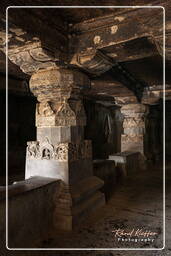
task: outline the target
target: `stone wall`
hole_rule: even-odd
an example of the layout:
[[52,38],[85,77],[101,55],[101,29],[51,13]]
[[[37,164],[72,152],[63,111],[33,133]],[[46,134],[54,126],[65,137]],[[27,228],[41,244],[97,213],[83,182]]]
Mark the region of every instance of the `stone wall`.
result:
[[1,114],[0,131],[1,136],[0,137],[0,154],[1,170],[1,176],[4,175],[5,175],[5,169],[6,163],[5,158],[6,160],[6,153],[5,155],[6,149],[5,151],[6,147],[6,138],[5,140],[6,136],[6,108],[5,104],[6,106],[5,95],[5,91],[4,93],[0,93],[0,102]]
[[165,115],[166,121],[166,136],[165,134],[166,138],[166,144],[165,142],[166,150],[166,159],[167,161],[171,159],[171,101],[166,101],[166,117]]
[[[36,136],[35,121],[35,106],[36,102],[35,98],[30,96],[13,94],[9,94],[8,97],[8,164],[9,176],[14,175],[22,174],[24,178],[25,164],[25,156],[26,154],[25,149],[27,141],[34,140]],[[0,92],[1,115],[2,121],[0,127],[1,131],[0,142],[0,153],[2,166],[1,173],[0,172],[1,177],[5,175],[5,144],[6,132],[5,125],[6,105],[5,92]]]
[[[155,162],[156,160],[160,160],[162,158],[163,148],[163,114],[162,101],[157,104],[149,106],[149,112],[147,116],[146,117],[146,123],[145,121],[146,130],[144,138],[144,149],[145,155],[148,161],[149,160]],[[166,134],[167,132],[166,144],[169,149],[169,147],[171,148],[168,143],[170,135],[168,134],[171,134],[169,130],[169,123],[170,123],[168,118],[166,118]],[[166,108],[166,113],[169,113],[169,108]]]
[[[55,221],[55,207],[58,207],[57,201],[61,192],[62,184],[60,180],[56,180],[48,178],[35,177],[28,180],[20,182],[16,184],[9,186],[8,215],[8,248],[36,248],[43,239],[47,239],[50,233],[53,229]],[[5,245],[5,187],[0,187],[1,200],[0,201],[0,230],[1,240],[0,244],[1,252]]]

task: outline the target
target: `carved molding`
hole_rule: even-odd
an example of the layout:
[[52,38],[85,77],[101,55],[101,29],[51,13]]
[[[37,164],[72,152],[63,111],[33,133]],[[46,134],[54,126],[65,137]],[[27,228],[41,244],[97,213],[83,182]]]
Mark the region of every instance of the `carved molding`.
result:
[[92,153],[91,142],[90,140],[86,140],[80,143],[81,144],[69,143],[60,143],[56,145],[52,145],[49,141],[47,137],[43,143],[41,143],[37,141],[32,141],[27,143],[27,159],[39,159],[44,160],[44,159],[48,160],[67,161],[75,161],[83,159],[91,159],[92,157]]

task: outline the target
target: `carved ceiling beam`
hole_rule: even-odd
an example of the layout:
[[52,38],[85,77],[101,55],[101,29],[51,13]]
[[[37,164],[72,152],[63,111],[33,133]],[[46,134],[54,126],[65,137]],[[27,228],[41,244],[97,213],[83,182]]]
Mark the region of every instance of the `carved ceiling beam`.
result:
[[57,57],[57,50],[55,53],[44,47],[40,41],[36,41],[38,42],[30,43],[26,44],[25,46],[21,47],[13,48],[15,49],[10,48],[8,52],[8,56],[9,60],[15,64],[20,67],[21,70],[25,73],[30,75],[36,72],[41,69],[58,67],[59,65],[60,59],[60,55],[59,51]]
[[[145,104],[154,104],[158,103],[160,99],[163,99],[163,94],[164,96],[163,89],[164,89],[163,85],[153,85],[155,86],[151,86],[147,88],[145,88],[142,99],[142,103]],[[165,87],[165,99],[167,100],[171,100],[171,85],[166,84]]]
[[120,64],[110,58],[101,52],[101,51],[97,50],[95,54],[86,55],[78,56],[77,54],[77,58],[71,63],[79,66],[86,71],[96,76],[100,75],[105,72],[108,71],[113,78],[115,80],[116,80],[120,82],[130,90],[133,92],[139,102],[140,102],[142,97],[144,88],[148,85],[144,83],[144,82],[137,79]]
[[119,96],[123,97],[130,96],[134,96],[134,93],[122,84],[117,81],[113,81],[97,80],[92,80],[91,83],[91,91],[90,89],[89,94],[91,94],[96,95],[94,94],[101,95],[109,95],[114,97]]
[[[9,14],[8,44],[8,57],[10,61],[19,66],[22,71],[27,74],[31,75],[41,69],[49,68],[53,68],[64,65],[67,60],[67,37],[57,31],[53,29],[51,30],[47,25],[40,21],[35,19],[31,19],[30,25],[28,22],[28,13],[24,19],[26,19],[28,27],[27,30],[21,26],[21,13],[20,16],[20,25],[18,20],[16,17],[16,14],[13,10],[14,16]],[[0,50],[6,54],[6,41],[5,20],[2,15],[0,18],[0,25],[1,29],[0,34]],[[30,31],[31,27],[36,27],[36,30]],[[57,40],[52,40],[54,36]],[[17,21],[13,21],[15,17]]]
[[138,103],[137,97],[135,96],[134,92],[129,89],[121,83],[117,81],[111,82],[112,81],[94,80],[91,83],[91,90],[87,92],[89,93],[87,94],[94,96],[94,98],[97,96],[103,100],[103,98],[108,97],[112,97],[114,102],[118,105],[129,104],[134,103]]
[[[159,37],[162,38],[163,32],[163,8],[150,8],[146,9],[140,8],[135,8],[133,9],[128,9],[124,11],[119,15],[110,15],[90,20],[77,24],[73,25],[70,29],[71,37],[69,44],[71,59],[74,59],[76,55],[82,56],[87,54],[87,55],[94,51],[99,50],[110,48],[113,46],[126,45],[126,44],[139,39],[148,38],[155,47]],[[169,41],[170,39],[170,35],[171,27],[168,20],[171,15],[170,12],[170,8],[168,3],[164,3],[164,8],[165,6],[167,11],[166,30],[166,34]],[[148,49],[146,53],[148,57],[150,54],[150,46],[152,49],[152,45],[147,47]],[[151,52],[152,55],[157,54],[155,49],[153,46],[153,50]],[[116,61],[125,60],[126,56],[119,59],[119,55]],[[108,52],[108,56],[113,57],[110,53],[110,49]],[[158,52],[162,55],[162,50]],[[125,56],[126,55],[130,53],[125,52]],[[114,54],[114,59],[117,57]],[[111,52],[115,54],[116,51]],[[118,54],[117,50],[116,54]]]
[[[87,92],[89,96],[92,97],[96,98],[103,101],[103,98],[108,97],[113,97],[113,100],[109,100],[114,102],[114,100],[117,105],[121,105],[134,103],[138,103],[137,97],[135,95],[130,89],[126,88],[123,84],[116,81],[95,80],[91,80],[91,90]],[[142,104],[156,104],[160,101],[159,100],[163,98],[163,85],[152,85],[154,86],[145,87],[143,93],[141,101]],[[171,85],[167,84],[166,83],[165,96],[166,100],[170,100],[171,98]],[[104,101],[106,100],[105,98]]]
[[119,62],[124,62],[137,60],[154,56],[158,55],[158,51],[155,44],[149,38],[143,37],[145,38],[140,38],[126,42],[119,44],[118,44],[104,48],[103,49],[103,53],[105,54],[113,60]]
[[72,65],[78,66],[83,69],[87,72],[93,75],[97,76],[109,70],[115,65],[116,65],[115,62],[113,62],[111,58],[107,56],[100,51],[96,51],[94,52],[86,53],[82,55],[75,55],[71,62]]
[[[166,31],[165,40],[165,52],[166,60],[171,60],[171,31],[166,32],[168,31]],[[161,35],[157,36],[155,38],[151,38],[151,42],[152,40],[156,46],[157,49],[159,54],[162,56],[163,56],[163,36]],[[170,29],[171,27],[171,22],[170,24]]]

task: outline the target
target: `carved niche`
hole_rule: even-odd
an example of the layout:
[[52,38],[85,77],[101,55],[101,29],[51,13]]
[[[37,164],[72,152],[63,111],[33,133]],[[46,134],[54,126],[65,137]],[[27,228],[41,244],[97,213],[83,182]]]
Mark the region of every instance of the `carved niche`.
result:
[[54,148],[52,144],[50,144],[48,138],[46,137],[44,142],[40,144],[40,158],[43,159],[49,160],[54,158]]

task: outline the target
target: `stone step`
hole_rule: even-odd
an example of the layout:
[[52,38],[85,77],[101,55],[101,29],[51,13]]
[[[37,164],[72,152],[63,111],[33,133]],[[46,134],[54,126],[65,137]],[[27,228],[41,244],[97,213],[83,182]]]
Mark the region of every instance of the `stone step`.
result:
[[80,181],[80,182],[72,187],[71,188],[72,199],[73,205],[77,204],[82,201],[89,197],[98,190],[103,187],[104,183],[102,180],[95,176],[90,176],[92,177],[89,177]]
[[80,203],[72,209],[73,221],[73,223],[77,223],[82,221],[82,219],[86,217],[92,212],[105,205],[105,198],[104,194],[98,191],[91,195],[90,198]]

